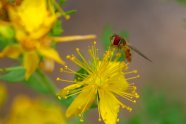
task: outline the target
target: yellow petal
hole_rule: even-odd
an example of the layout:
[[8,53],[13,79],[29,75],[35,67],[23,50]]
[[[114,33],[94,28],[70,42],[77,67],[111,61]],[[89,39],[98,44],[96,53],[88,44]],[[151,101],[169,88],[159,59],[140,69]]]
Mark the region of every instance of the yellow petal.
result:
[[51,29],[53,25],[53,24],[56,20],[57,18],[54,16],[50,17],[49,17],[45,19],[47,21],[43,22],[43,23],[39,28],[38,30],[35,30],[35,32],[30,33],[30,38],[34,39],[38,39],[45,35],[47,35],[47,34]]
[[39,57],[35,51],[30,51],[32,52],[26,52],[24,53],[23,64],[26,71],[25,77],[26,81],[37,68],[39,63]]
[[0,52],[0,58],[4,57],[17,58],[18,58],[22,51],[21,47],[18,45],[11,45],[9,46],[5,48],[4,48],[2,52]]
[[23,1],[20,6],[15,6],[15,8],[11,8],[9,9],[10,11],[10,18],[13,19],[12,21],[16,22],[15,18],[12,18],[12,16],[15,17],[20,18],[20,23],[24,24],[25,28],[28,32],[32,32],[38,28],[43,22],[45,18],[47,15],[47,9],[46,0],[31,0],[33,1],[27,0],[23,0]]
[[112,80],[108,80],[107,84],[108,82],[108,90],[110,90],[112,92],[116,91],[121,92],[126,91],[128,89],[129,83],[128,83],[123,75],[123,74],[118,75],[120,74],[117,75],[113,77],[112,76]]
[[99,110],[102,118],[105,123],[106,124],[116,124],[117,120],[117,118],[119,110],[120,105],[119,105],[118,101],[113,94],[107,91],[101,90],[99,90],[99,99],[100,97],[99,106]]
[[53,48],[40,46],[38,49],[39,53],[44,56],[48,58],[52,59],[61,64],[65,64],[65,63],[60,57],[57,51],[54,49]]
[[[20,6],[9,6],[8,10],[10,18],[16,29],[16,33],[18,31],[26,32],[24,33],[30,36],[29,37],[34,39],[38,39],[45,35],[51,28],[58,15],[49,11],[52,11],[48,9],[47,1],[45,0],[31,0],[33,1],[27,0],[23,0],[23,1]],[[52,6],[51,4],[50,6]]]
[[96,91],[93,87],[92,89],[92,86],[86,86],[88,87],[84,87],[82,90],[82,91],[75,99],[69,107],[66,112],[66,117],[68,117],[68,118],[73,116],[76,115],[80,114],[82,117],[82,115],[92,104],[95,99],[96,95]]
[[105,83],[107,87],[106,88],[112,92],[116,91],[121,92],[122,92],[128,89],[129,84],[126,79],[123,72],[122,71],[122,70],[125,66],[126,65],[120,62],[111,62],[107,64],[107,63],[102,62],[100,66],[100,70],[101,69],[105,67],[106,70],[107,68],[107,72],[112,72],[110,73],[102,73],[103,78],[105,76],[106,78],[109,74],[109,78]]

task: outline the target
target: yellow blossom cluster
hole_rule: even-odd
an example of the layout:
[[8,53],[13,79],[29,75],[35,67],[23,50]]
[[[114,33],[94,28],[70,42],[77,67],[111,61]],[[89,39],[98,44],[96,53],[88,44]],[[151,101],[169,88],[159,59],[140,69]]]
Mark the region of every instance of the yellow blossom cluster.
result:
[[15,97],[12,101],[11,106],[8,112],[6,113],[1,111],[4,106],[5,108],[5,103],[7,103],[7,88],[1,82],[0,84],[0,124],[65,124],[67,123],[62,108],[59,104],[54,101],[48,100],[42,97],[42,98],[36,97],[38,98],[29,98],[28,96],[24,95],[19,95]]
[[53,70],[54,60],[60,64],[64,64],[64,62],[61,58],[57,51],[52,47],[52,42],[62,42],[83,39],[90,39],[96,37],[93,35],[83,36],[59,37],[55,37],[49,36],[49,32],[52,28],[54,24],[57,20],[62,14],[54,8],[57,4],[55,0],[15,0],[14,3],[9,3],[4,0],[0,2],[0,14],[6,15],[6,19],[0,19],[0,35],[7,35],[7,29],[13,28],[15,35],[16,43],[12,43],[6,46],[0,53],[0,58],[8,57],[13,58],[17,58],[22,56],[22,64],[26,71],[25,75],[25,79],[28,79],[31,75],[37,69],[42,62],[45,68],[49,68],[49,70]]
[[7,124],[66,124],[66,121],[61,108],[59,105],[53,102],[50,102],[46,100],[42,99],[31,99],[26,96],[17,96],[14,100],[12,105],[10,113],[7,118],[6,118],[4,123]]

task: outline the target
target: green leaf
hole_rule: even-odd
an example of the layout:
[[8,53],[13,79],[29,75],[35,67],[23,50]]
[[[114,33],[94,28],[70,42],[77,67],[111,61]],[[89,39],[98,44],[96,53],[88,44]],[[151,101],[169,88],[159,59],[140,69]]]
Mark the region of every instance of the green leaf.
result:
[[0,72],[0,80],[5,81],[8,83],[15,83],[20,82],[24,83],[28,86],[37,91],[43,93],[51,93],[55,95],[56,95],[56,89],[52,81],[45,75],[44,75],[42,71],[38,70],[32,74],[30,78],[27,80],[25,80],[25,70],[21,65],[20,67],[16,67],[1,69]]
[[154,94],[156,93],[152,92],[153,91],[149,89],[147,90],[143,93],[143,102],[145,103],[142,103],[146,106],[146,110],[145,110],[150,118],[152,118],[156,119],[161,117],[163,113],[161,112],[165,111],[166,101],[164,96],[162,95]]
[[62,5],[68,0],[59,0],[59,4]]
[[179,2],[183,4],[186,4],[186,0],[176,0]]
[[112,28],[110,27],[105,27],[104,31],[101,38],[104,48],[105,52],[107,50],[110,45],[110,38],[113,34]]
[[67,15],[71,15],[76,13],[78,11],[76,10],[70,10],[65,12]]
[[33,73],[29,79],[24,81],[26,85],[27,85],[36,90],[37,91],[44,93],[53,93],[51,94],[56,95],[56,88],[54,84],[41,70],[37,70],[37,71]]
[[2,50],[7,46],[10,44],[12,44],[16,41],[13,39],[6,38],[0,35],[0,50]]
[[[88,77],[88,72],[82,68],[80,68],[77,72],[77,73],[87,75]],[[85,76],[82,78],[80,75],[76,74],[75,73],[74,79],[78,81],[83,81],[83,78],[85,78]]]
[[185,124],[184,121],[183,111],[181,105],[173,102],[172,101],[169,105],[165,105],[168,107],[166,107],[166,111],[164,113],[164,115],[163,115],[161,120],[162,124]]
[[8,39],[13,39],[15,36],[15,32],[13,28],[14,27],[8,26],[3,26],[5,25],[1,26],[0,27],[0,35]]
[[0,50],[2,50],[9,44],[9,40],[8,40],[5,38],[1,36],[0,37]]
[[75,96],[70,96],[72,97],[68,97],[67,99],[62,98],[59,100],[58,100],[61,105],[65,107],[69,107],[69,106],[73,101],[75,98]]
[[25,71],[23,67],[14,67],[10,68],[2,69],[0,71],[0,80],[5,81],[10,83],[14,83],[23,81],[24,79],[24,77]]
[[140,116],[136,115],[133,116],[129,119],[128,124],[142,124]]
[[54,36],[61,36],[61,35],[64,31],[62,28],[62,21],[61,20],[57,20],[54,25],[49,34],[49,35]]

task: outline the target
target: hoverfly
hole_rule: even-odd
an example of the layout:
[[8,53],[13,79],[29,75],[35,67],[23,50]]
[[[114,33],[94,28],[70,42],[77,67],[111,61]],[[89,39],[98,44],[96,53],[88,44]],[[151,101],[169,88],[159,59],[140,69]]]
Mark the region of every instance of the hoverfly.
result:
[[137,49],[129,44],[125,38],[118,36],[120,35],[115,34],[110,37],[111,45],[112,46],[114,46],[118,48],[119,49],[123,49],[126,56],[127,61],[130,62],[131,62],[131,50],[135,51],[136,53],[144,58],[149,61],[152,62],[152,61]]

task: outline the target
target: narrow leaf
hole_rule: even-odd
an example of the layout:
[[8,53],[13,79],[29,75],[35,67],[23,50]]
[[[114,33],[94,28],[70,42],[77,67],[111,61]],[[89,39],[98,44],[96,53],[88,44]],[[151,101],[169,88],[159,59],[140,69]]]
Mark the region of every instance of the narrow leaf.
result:
[[23,81],[24,79],[25,69],[22,67],[15,67],[13,68],[1,69],[0,72],[0,80],[5,81],[10,83],[14,83]]

